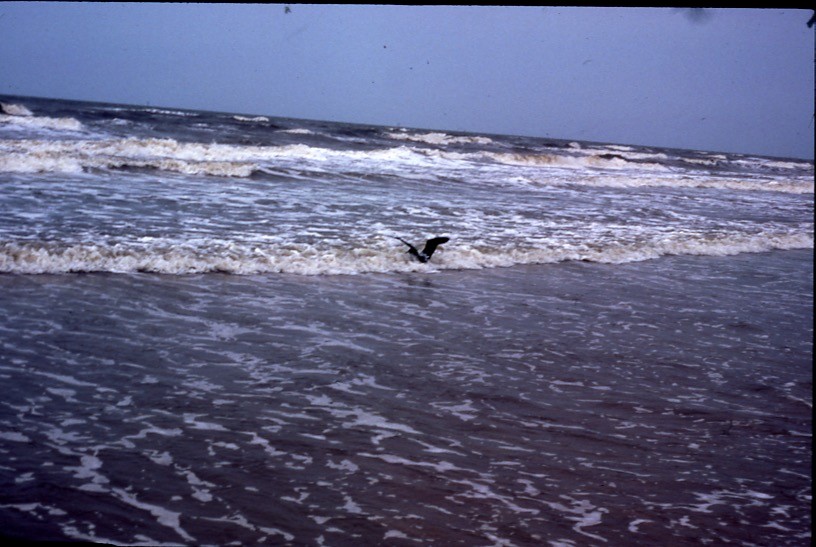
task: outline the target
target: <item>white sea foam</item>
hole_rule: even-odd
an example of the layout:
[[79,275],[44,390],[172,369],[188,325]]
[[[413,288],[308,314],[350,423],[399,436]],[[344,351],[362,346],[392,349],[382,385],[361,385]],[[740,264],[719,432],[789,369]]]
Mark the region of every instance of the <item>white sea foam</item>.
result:
[[590,533],[583,529],[601,524],[603,515],[608,512],[607,508],[597,507],[587,500],[577,500],[565,495],[561,497],[570,501],[572,506],[568,506],[562,503],[543,501],[553,509],[565,513],[565,518],[576,523],[572,528],[577,532],[597,540],[606,542],[607,540],[599,535]]
[[[187,174],[245,178],[256,172],[273,172],[283,166],[293,169],[309,168],[336,172],[395,173],[408,177],[416,169],[438,173],[448,170],[476,169],[483,174],[489,162],[496,170],[490,177],[494,184],[577,185],[604,187],[640,187],[715,188],[741,190],[762,190],[793,193],[814,193],[813,176],[750,178],[678,175],[660,163],[630,161],[617,154],[609,155],[587,153],[567,155],[554,153],[518,154],[487,152],[457,152],[438,149],[421,149],[404,146],[374,150],[337,150],[298,144],[278,146],[254,146],[208,143],[188,143],[166,138],[131,138],[122,139],[72,140],[0,140],[0,172],[29,173],[51,172],[74,173],[97,169],[142,168]],[[558,170],[578,171],[581,175],[556,176]],[[21,121],[39,119],[20,117]]]
[[5,152],[0,158],[0,171],[25,173],[46,172],[77,173],[89,168],[106,169],[128,167],[152,168],[188,174],[198,174],[245,177],[250,175],[256,167],[250,160],[258,155],[256,150],[244,150],[226,145],[181,144],[171,139],[140,139],[130,138],[118,140],[80,141],[0,141],[0,151]]
[[568,245],[552,242],[551,246],[525,248],[459,244],[435,255],[433,263],[425,264],[410,260],[384,243],[361,254],[344,247],[322,247],[304,244],[260,248],[256,243],[245,245],[203,241],[195,246],[187,242],[159,239],[147,244],[141,242],[56,244],[16,242],[0,243],[0,272],[26,274],[81,272],[145,272],[175,274],[218,272],[248,275],[266,273],[289,273],[303,275],[323,275],[476,269],[503,267],[524,264],[542,264],[569,261],[584,261],[617,264],[647,260],[669,255],[694,255],[725,256],[751,252],[764,252],[777,249],[813,249],[813,225],[796,232],[770,232],[713,236],[663,236],[634,243],[620,243]]
[[644,524],[651,522],[654,522],[650,519],[635,519],[629,523],[628,530],[631,533],[640,533],[639,527]]
[[409,537],[404,533],[400,531],[396,530],[388,530],[383,537],[383,540],[393,539],[409,539]]
[[593,154],[575,155],[539,153],[491,153],[484,154],[495,162],[511,165],[542,167],[546,166],[579,169],[592,168],[615,169],[632,169],[636,166],[640,170],[648,169],[658,171],[669,171],[668,167],[659,163],[638,162],[636,164],[619,154]]
[[253,116],[255,117],[247,116],[236,115],[232,117],[238,121],[253,123],[264,122],[270,122],[269,118],[264,116]]
[[355,417],[355,421],[344,424],[344,427],[354,428],[359,427],[368,427],[376,429],[382,429],[398,431],[409,434],[419,434],[418,431],[406,425],[392,422],[378,415],[358,409],[348,412]]
[[34,173],[39,172],[60,172],[75,173],[85,169],[150,168],[187,174],[197,174],[234,177],[247,177],[263,166],[273,166],[282,161],[317,162],[388,162],[399,161],[412,163],[423,157],[404,148],[368,152],[356,151],[336,151],[299,144],[282,146],[246,146],[206,143],[181,143],[172,139],[128,139],[55,141],[49,140],[0,140],[0,172]]
[[29,117],[34,115],[28,108],[23,105],[17,104],[8,103],[4,103],[0,102],[0,112],[12,116],[20,116]]
[[0,440],[25,443],[32,441],[29,437],[21,433],[14,431],[0,431]]
[[141,110],[144,112],[151,113],[155,114],[177,116],[182,117],[196,117],[200,116],[199,112],[178,110],[163,108],[156,108],[148,107]]
[[69,117],[65,117],[57,118],[45,116],[37,116],[24,105],[9,103],[0,103],[0,128],[7,127],[23,130],[31,130],[35,131],[40,130],[59,131],[78,132],[84,130],[84,126],[76,119]]
[[121,501],[138,509],[149,512],[156,520],[159,524],[167,527],[173,530],[187,542],[193,542],[194,538],[187,533],[182,527],[180,522],[181,513],[172,511],[160,506],[143,502],[137,499],[135,495],[121,488],[113,488],[111,492],[117,496]]
[[488,137],[478,136],[452,136],[443,132],[431,132],[422,134],[418,134],[405,132],[391,132],[386,134],[390,139],[420,142],[435,145],[466,144],[490,144],[494,141]]
[[460,468],[446,461],[417,461],[389,454],[360,453],[359,456],[383,460],[387,463],[395,465],[400,465],[420,467],[428,467],[439,473],[461,470]]
[[193,429],[215,431],[226,431],[226,428],[220,424],[215,423],[211,422],[199,421],[198,419],[200,415],[190,414],[184,414],[184,423],[188,425],[192,426]]
[[78,120],[69,117],[59,118],[21,114],[9,115],[0,114],[0,128],[4,125],[13,126],[24,129],[31,129],[35,130],[40,129],[77,132],[81,131],[85,128]]
[[[762,359],[782,352],[795,365],[807,345],[794,328],[812,311],[803,301],[808,275],[795,275],[810,251],[730,259],[661,260],[646,268],[568,264],[467,276],[455,270],[577,260],[619,263],[683,253],[714,255],[813,246],[812,195],[746,191],[740,173],[757,183],[786,181],[765,168],[753,172],[720,165],[686,168],[674,152],[587,144],[557,149],[531,139],[495,137],[493,144],[438,145],[390,140],[322,125],[307,146],[273,128],[246,127],[257,147],[209,143],[210,136],[237,139],[237,121],[223,115],[195,118],[206,131],[182,118],[164,119],[137,112],[132,126],[112,128],[108,119],[87,122],[133,139],[59,134],[11,141],[25,132],[6,130],[0,157],[37,163],[31,147],[83,175],[3,174],[0,263],[9,272],[121,271],[327,274],[377,272],[423,273],[311,279],[288,275],[172,277],[136,275],[1,277],[8,300],[0,331],[8,346],[0,377],[22,388],[9,393],[0,443],[12,456],[5,464],[9,495],[20,499],[2,509],[22,522],[47,522],[69,539],[133,544],[206,543],[216,535],[238,543],[367,543],[428,540],[443,523],[450,542],[598,545],[688,532],[705,541],[738,540],[748,532],[717,527],[718,521],[753,521],[752,531],[784,545],[808,534],[808,428],[785,424],[763,409],[760,388],[773,381],[787,414],[805,420],[808,382],[794,367],[762,367]],[[735,439],[779,438],[791,456],[774,475],[729,461],[725,469],[706,467],[699,457],[716,449],[723,429]],[[633,515],[617,515],[607,500],[618,491],[646,492],[669,462],[682,493],[660,492]],[[571,156],[573,166],[502,163],[484,154],[514,150]],[[190,177],[177,174],[204,162],[257,170],[250,179]],[[394,234],[418,244],[435,234],[452,237],[425,265],[412,260]],[[682,187],[673,182],[717,178],[736,181],[733,189]],[[36,501],[52,482],[66,486],[53,508]],[[104,504],[125,509],[101,525],[93,512]],[[781,453],[755,441],[753,459]],[[492,517],[468,527],[470,510]],[[733,315],[751,316],[768,309],[767,324]],[[645,287],[649,299],[630,294],[633,282]],[[661,451],[666,426],[677,441]],[[424,495],[401,499],[402,484]],[[656,454],[633,465],[643,446]],[[780,165],[779,171],[802,175],[801,167]],[[665,171],[648,167],[661,161],[678,169]],[[602,366],[601,353],[622,366]],[[723,485],[722,469],[737,480]],[[259,513],[268,491],[277,494]],[[678,312],[661,323],[665,308]],[[584,291],[580,278],[597,282]],[[143,526],[126,533],[134,518]],[[350,134],[361,142],[340,144]]]
[[607,175],[603,176],[591,175],[575,180],[546,177],[537,177],[525,180],[530,184],[546,186],[556,186],[565,185],[613,188],[645,188],[654,187],[677,188],[703,188],[746,191],[766,191],[801,194],[814,193],[814,179],[792,178],[787,180],[739,178],[731,177],[700,177],[696,178],[680,176],[631,176]]
[[309,129],[301,128],[293,128],[291,129],[280,130],[277,132],[296,135],[312,135],[315,133]]
[[[427,156],[450,162],[471,163],[482,163],[484,158],[501,165],[524,167],[528,169],[507,180],[513,180],[518,183],[546,186],[570,185],[619,188],[673,187],[678,188],[705,188],[796,193],[814,193],[814,181],[812,176],[770,177],[763,178],[714,176],[699,175],[691,176],[680,174],[660,161],[665,155],[630,154],[628,159],[620,155],[600,154],[573,155],[538,153],[500,153],[488,152],[468,153],[434,150],[422,151]],[[559,170],[583,172],[583,176],[553,176]],[[647,157],[653,161],[642,161]]]

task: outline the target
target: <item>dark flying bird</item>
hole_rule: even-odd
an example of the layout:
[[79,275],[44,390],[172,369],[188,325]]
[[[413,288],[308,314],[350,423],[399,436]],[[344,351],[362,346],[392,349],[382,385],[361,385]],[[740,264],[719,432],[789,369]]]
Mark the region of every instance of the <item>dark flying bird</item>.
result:
[[419,262],[424,263],[428,262],[438,246],[449,241],[449,237],[437,237],[427,240],[423,249],[420,253],[417,248],[401,238],[395,237],[409,247],[408,253],[415,257]]

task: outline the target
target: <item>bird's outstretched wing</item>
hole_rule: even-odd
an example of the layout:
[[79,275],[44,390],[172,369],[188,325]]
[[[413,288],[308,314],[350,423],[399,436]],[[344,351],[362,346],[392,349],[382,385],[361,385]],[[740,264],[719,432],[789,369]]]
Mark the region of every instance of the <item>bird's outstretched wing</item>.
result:
[[449,237],[437,237],[427,240],[422,252],[429,260],[435,251],[438,246],[449,241]]
[[418,250],[414,246],[403,239],[399,237],[395,237],[395,239],[397,239],[409,247],[408,253],[418,257],[420,255],[419,254]]

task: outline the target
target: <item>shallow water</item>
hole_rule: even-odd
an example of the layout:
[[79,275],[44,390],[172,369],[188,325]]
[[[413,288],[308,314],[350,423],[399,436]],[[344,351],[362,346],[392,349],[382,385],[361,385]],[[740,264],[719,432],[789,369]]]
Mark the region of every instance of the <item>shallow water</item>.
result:
[[810,543],[812,428],[812,249],[718,257],[670,257],[629,264],[568,263],[466,271],[341,276],[84,274],[0,277],[0,379],[6,388],[0,407],[0,518],[4,535],[37,539],[80,539],[121,544],[197,544],[260,543],[304,545],[416,544],[519,545],[689,544],[806,545]]

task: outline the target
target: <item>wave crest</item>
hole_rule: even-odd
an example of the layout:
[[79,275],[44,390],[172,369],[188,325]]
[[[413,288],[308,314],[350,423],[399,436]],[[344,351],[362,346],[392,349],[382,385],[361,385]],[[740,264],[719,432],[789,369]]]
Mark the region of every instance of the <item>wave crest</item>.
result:
[[78,173],[88,169],[149,168],[194,175],[207,175],[237,177],[248,177],[258,168],[252,161],[242,161],[241,154],[235,154],[230,145],[181,144],[172,139],[145,139],[129,138],[116,140],[62,141],[0,141],[0,149],[4,152],[0,159],[0,172],[30,173],[45,172]]
[[0,126],[8,126],[15,127],[20,129],[66,131],[74,132],[83,131],[84,127],[78,120],[68,117],[56,118],[44,116],[37,116],[22,104],[0,103]]
[[4,103],[0,102],[0,112],[12,116],[19,116],[28,117],[33,116],[33,113],[27,108],[23,105],[18,104]]
[[24,241],[0,243],[0,273],[23,274],[57,274],[79,272],[133,273],[142,272],[180,275],[216,272],[242,275],[284,273],[300,275],[346,275],[351,274],[480,269],[521,265],[581,261],[616,264],[649,260],[668,255],[691,255],[724,256],[784,249],[813,249],[812,227],[809,233],[776,233],[671,237],[624,244],[576,243],[531,248],[517,247],[497,248],[493,246],[460,244],[436,253],[431,264],[421,264],[410,259],[384,240],[370,248],[322,247],[318,245],[296,244],[274,246],[215,240],[180,242],[164,239],[143,238],[138,241],[106,243],[85,242],[68,244]]
[[[543,186],[563,184],[604,187],[676,187],[800,193],[814,193],[812,170],[806,177],[798,164],[792,164],[799,170],[789,175],[758,176],[731,174],[686,175],[658,162],[660,155],[587,152],[580,154],[493,152],[485,151],[466,152],[427,148],[416,148],[408,145],[370,150],[340,150],[295,144],[261,146],[177,141],[169,138],[130,138],[120,139],[49,139],[0,140],[0,172],[34,173],[41,172],[77,173],[84,170],[133,168],[154,169],[185,174],[233,177],[246,177],[285,165],[297,171],[304,168],[329,169],[339,172],[389,172],[420,167],[438,173],[448,169],[479,168],[482,173],[487,165],[496,173],[489,178],[498,186],[513,182]],[[20,120],[41,120],[43,118],[22,116]],[[0,114],[0,120],[13,117]]]
[[467,144],[478,144],[485,145],[493,143],[493,140],[487,137],[479,136],[452,136],[443,132],[432,132],[421,134],[417,134],[405,132],[390,132],[385,135],[393,140],[404,140],[434,145]]
[[39,116],[11,115],[6,115],[0,114],[0,124],[15,126],[26,129],[40,129],[77,132],[84,130],[84,126],[77,120],[73,118],[55,118]]

